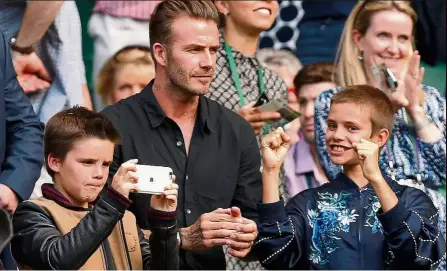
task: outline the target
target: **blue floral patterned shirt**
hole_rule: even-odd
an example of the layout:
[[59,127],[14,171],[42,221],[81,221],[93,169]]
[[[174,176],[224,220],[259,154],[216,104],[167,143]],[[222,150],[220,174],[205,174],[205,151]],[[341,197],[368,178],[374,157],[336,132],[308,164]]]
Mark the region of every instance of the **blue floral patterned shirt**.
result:
[[445,241],[437,225],[439,213],[428,196],[418,189],[387,180],[391,188],[398,198],[398,203],[391,209],[384,213],[371,184],[360,190],[356,183],[341,172],[330,183],[303,191],[291,199],[284,208],[282,201],[271,203],[258,203],[258,235],[252,250],[267,270],[286,269],[325,270],[340,269],[344,270],[425,269],[435,269],[440,265],[444,268],[443,262],[445,258]]
[[[439,141],[432,143],[425,142],[416,136],[413,129],[409,128],[407,124],[407,115],[405,109],[401,109],[396,112],[393,132],[389,140],[391,144],[391,150],[389,154],[396,170],[396,179],[415,179],[416,175],[420,173],[423,184],[427,187],[433,189],[437,189],[446,182],[446,101],[436,89],[432,87],[423,85],[422,87],[426,94],[426,101],[423,106],[429,119],[439,128],[443,136]],[[336,88],[322,92],[318,97],[316,102],[315,113],[316,139],[318,155],[323,168],[329,179],[334,179],[337,174],[341,171],[341,167],[332,163],[326,148],[325,134],[327,125],[326,122],[330,106],[330,102],[333,95],[342,89],[342,87]],[[383,173],[387,176],[391,176],[391,171],[387,152],[387,148],[384,148],[379,159],[379,165]],[[419,158],[418,160],[413,143],[416,138],[419,150],[418,154]]]

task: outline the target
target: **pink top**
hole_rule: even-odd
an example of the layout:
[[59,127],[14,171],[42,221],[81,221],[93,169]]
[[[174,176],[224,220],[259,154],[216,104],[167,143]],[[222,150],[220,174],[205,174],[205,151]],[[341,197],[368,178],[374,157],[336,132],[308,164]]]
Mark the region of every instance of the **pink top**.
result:
[[95,12],[110,15],[116,17],[125,17],[134,19],[139,20],[143,20],[148,21],[154,10],[156,6],[162,0],[154,1],[134,1],[130,0],[122,1],[99,0],[97,1],[93,10]]
[[[300,141],[296,143],[292,144],[290,149],[285,160],[284,165],[286,180],[290,197],[292,197],[302,191],[310,188],[317,187],[325,183],[326,181],[323,176],[320,176],[318,169],[316,165],[313,160],[309,145],[304,138],[303,134],[299,132]],[[310,178],[311,186],[309,187],[308,183],[306,179],[306,173]]]

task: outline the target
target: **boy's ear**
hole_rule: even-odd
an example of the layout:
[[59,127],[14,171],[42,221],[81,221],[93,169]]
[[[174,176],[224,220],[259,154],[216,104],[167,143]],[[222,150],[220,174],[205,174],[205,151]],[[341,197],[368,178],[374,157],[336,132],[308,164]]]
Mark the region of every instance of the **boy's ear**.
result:
[[376,135],[377,141],[377,145],[378,143],[379,148],[382,148],[386,143],[390,136],[390,134],[388,130],[384,128],[382,128]]
[[50,153],[47,158],[49,168],[55,173],[60,172],[60,171],[62,164],[62,159],[54,157],[51,153]]

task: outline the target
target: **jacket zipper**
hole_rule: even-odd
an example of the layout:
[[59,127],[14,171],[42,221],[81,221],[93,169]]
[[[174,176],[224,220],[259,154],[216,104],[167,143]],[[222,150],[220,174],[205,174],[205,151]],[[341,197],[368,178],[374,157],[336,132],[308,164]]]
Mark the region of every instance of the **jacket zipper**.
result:
[[101,243],[101,252],[102,252],[101,254],[103,259],[103,263],[105,270],[108,270],[108,266],[107,261],[105,253],[106,255],[106,253],[103,243]]
[[[100,253],[103,259],[103,262],[104,270],[109,270],[110,266],[109,268],[107,260],[106,250],[104,246],[104,244],[105,243],[101,242],[100,249],[101,249]],[[88,214],[92,212],[91,211],[87,211]]]
[[358,237],[359,241],[360,261],[360,265],[359,269],[363,269],[363,253],[362,238],[363,220],[363,191],[367,190],[363,188],[360,188],[359,190],[360,194],[360,198],[359,196],[360,202],[359,219],[360,223],[358,225]]

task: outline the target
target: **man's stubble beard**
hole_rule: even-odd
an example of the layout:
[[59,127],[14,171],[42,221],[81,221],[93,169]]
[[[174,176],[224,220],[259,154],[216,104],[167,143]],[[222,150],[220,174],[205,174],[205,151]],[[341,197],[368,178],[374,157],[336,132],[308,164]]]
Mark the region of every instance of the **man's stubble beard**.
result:
[[309,145],[314,145],[315,143],[315,131],[312,136],[312,134],[307,134],[303,131],[302,131],[304,139]]
[[206,91],[202,91],[193,89],[189,84],[189,77],[187,71],[181,68],[181,66],[173,59],[171,54],[168,54],[168,63],[167,72],[170,83],[170,87],[176,90],[178,90],[186,94],[197,96],[201,96],[208,93],[209,88],[208,84]]

